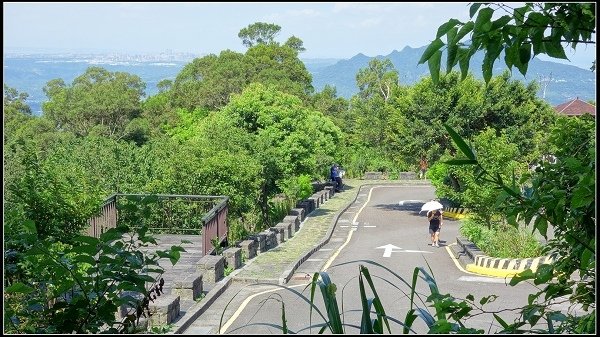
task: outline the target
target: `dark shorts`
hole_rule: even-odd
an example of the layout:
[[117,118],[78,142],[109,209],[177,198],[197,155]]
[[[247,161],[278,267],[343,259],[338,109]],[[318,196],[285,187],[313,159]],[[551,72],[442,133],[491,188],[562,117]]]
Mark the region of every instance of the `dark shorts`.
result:
[[440,230],[440,226],[429,226],[429,233],[432,234],[438,232],[439,234]]

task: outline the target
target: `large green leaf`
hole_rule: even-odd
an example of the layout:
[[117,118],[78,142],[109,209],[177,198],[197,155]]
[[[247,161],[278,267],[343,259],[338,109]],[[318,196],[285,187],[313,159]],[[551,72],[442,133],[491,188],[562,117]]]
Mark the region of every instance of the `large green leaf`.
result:
[[472,21],[468,21],[470,22],[465,23],[460,29],[454,39],[454,41],[458,43],[464,36],[472,31],[474,27],[474,23]]
[[447,131],[448,132],[455,143],[459,148],[464,155],[471,160],[476,161],[476,159],[475,155],[470,146],[468,146],[461,136],[456,133],[453,128],[448,125],[445,123],[443,124]]
[[492,30],[496,30],[501,28],[503,27],[512,20],[512,17],[508,15],[505,15],[492,22]]
[[541,264],[537,269],[535,273],[534,285],[535,284],[537,285],[547,283],[554,275],[554,269],[552,265],[546,264]]
[[523,43],[519,48],[519,59],[522,64],[524,64],[528,63],[531,58],[531,44],[529,43]]
[[99,240],[97,238],[89,236],[78,236],[73,239],[73,240],[78,242],[82,242],[87,244],[90,245],[95,245],[99,244]]
[[530,10],[530,6],[531,5],[527,4],[525,6],[517,8],[516,7],[514,11],[515,23],[518,25],[522,25],[522,22],[523,24],[525,18],[525,14]]
[[98,251],[98,249],[96,245],[86,245],[77,246],[72,249],[71,248],[71,252],[77,253],[79,254],[83,253],[89,255],[87,256],[91,256],[95,255]]
[[421,57],[418,63],[418,64],[422,64],[430,59],[437,52],[445,45],[441,40],[441,39],[437,38],[429,45]]
[[96,261],[92,256],[88,255],[81,254],[74,257],[73,260],[78,262],[92,264],[90,265],[95,265],[96,263]]
[[494,10],[490,8],[484,8],[480,10],[476,19],[475,24],[474,30],[477,32],[483,31],[484,32],[488,31],[491,26],[490,22],[494,12]]
[[538,216],[534,222],[534,228],[536,228],[542,236],[546,238],[547,237],[547,233],[548,225],[547,220],[545,216]]
[[433,82],[437,84],[439,81],[439,76],[441,60],[442,52],[438,50],[432,56],[428,61],[428,65],[432,79]]
[[459,64],[461,72],[461,77],[463,80],[467,77],[469,69],[470,57],[470,53],[468,49],[464,49],[462,48],[458,50],[458,52]]
[[439,27],[437,32],[436,39],[438,39],[445,34],[451,29],[456,27],[457,25],[461,23],[459,20],[455,19],[450,19],[449,21],[443,24]]
[[492,76],[493,64],[495,60],[495,59],[490,56],[489,52],[485,54],[484,59],[482,65],[482,71],[483,77],[486,83],[490,83],[489,82]]
[[450,43],[447,48],[447,56],[446,73],[450,73],[453,67],[457,64],[458,60],[457,56],[458,50],[458,46],[454,44],[450,45]]
[[474,16],[477,12],[480,6],[484,4],[482,3],[476,3],[472,4],[469,10],[470,18],[473,18]]
[[535,278],[535,274],[530,270],[532,269],[528,269],[524,271],[519,273],[512,277],[512,278],[509,283],[512,287],[513,286],[524,280],[534,279]]

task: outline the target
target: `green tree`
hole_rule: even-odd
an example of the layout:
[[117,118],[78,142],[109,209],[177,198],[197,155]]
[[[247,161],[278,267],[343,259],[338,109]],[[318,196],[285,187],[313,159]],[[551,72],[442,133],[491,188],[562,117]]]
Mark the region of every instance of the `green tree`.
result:
[[242,94],[234,97],[228,106],[221,110],[226,119],[249,134],[251,139],[250,145],[252,157],[262,164],[262,170],[261,174],[265,179],[260,191],[261,196],[259,201],[264,222],[269,224],[269,199],[281,191],[280,186],[282,180],[304,174],[314,177],[321,177],[324,169],[330,165],[341,137],[340,130],[327,118],[320,113],[306,108],[298,97],[278,91],[272,87],[267,87],[261,84],[256,83],[250,85]]
[[116,139],[125,139],[129,136],[133,136],[128,124],[140,115],[141,109],[141,98],[144,94],[145,85],[138,76],[120,72],[112,73],[100,67],[89,67],[84,74],[74,79],[72,86],[66,86],[63,80],[59,79],[49,81],[43,89],[50,101],[43,103],[44,115],[52,121],[58,129],[71,131],[80,136],[84,136],[93,133],[99,134]]
[[158,137],[164,134],[167,126],[175,124],[180,119],[173,105],[173,101],[168,90],[149,97],[142,103],[142,109],[141,116],[148,124],[149,129],[148,134],[150,138]]
[[465,137],[472,137],[489,127],[495,128],[498,136],[505,134],[509,140],[517,145],[518,151],[517,158],[523,162],[529,162],[545,151],[547,143],[543,141],[556,115],[552,108],[545,102],[536,97],[536,90],[533,84],[525,85],[521,82],[511,79],[507,72],[492,79],[487,85],[471,76],[461,80],[457,72],[453,72],[439,77],[437,85],[429,78],[424,78],[393,101],[396,108],[390,118],[387,137],[388,146],[408,161],[412,160],[415,166],[421,154],[425,155],[430,163],[435,162],[447,150],[453,150],[452,141],[444,130],[443,123],[447,123]]
[[303,41],[299,38],[295,36],[291,36],[283,45],[289,47],[299,53],[304,51],[306,50],[303,45]]
[[[470,167],[449,165],[443,171],[443,175],[432,174],[431,179],[436,189],[437,196],[441,198],[447,198],[460,203],[461,207],[468,208],[470,213],[477,222],[484,224],[491,228],[495,224],[506,223],[506,218],[495,207],[496,201],[501,192],[493,182],[480,180]],[[488,128],[474,137],[472,146],[478,155],[481,163],[492,176],[501,176],[504,181],[508,181],[512,178],[513,174],[519,177],[526,171],[528,167],[526,162],[519,161],[519,150],[516,144],[510,142],[505,135],[497,136],[497,131],[492,128]],[[453,157],[448,155],[442,156],[441,160],[466,159],[460,152]]]
[[19,92],[15,89],[8,86],[4,83],[4,110],[10,109],[15,110],[23,114],[27,115],[31,115],[31,109],[25,102],[29,96],[26,92]]
[[19,93],[15,88],[11,88],[4,84],[3,108],[4,114],[4,144],[6,147],[7,142],[21,126],[32,119],[31,113],[31,109],[25,101],[28,97],[28,93]]
[[[396,97],[401,89],[398,84],[398,73],[389,59],[382,60],[372,59],[366,68],[360,69],[356,76],[356,81],[360,92],[350,99],[350,110],[347,117],[352,118],[349,133],[349,145],[351,154],[347,153],[346,161],[350,173],[362,175],[363,169],[390,172],[394,166],[392,158],[399,159],[390,153],[386,135],[390,126],[389,119],[394,114],[395,108],[392,104],[391,98]],[[368,154],[366,162],[361,156]]]
[[185,66],[177,76],[170,91],[174,106],[179,108],[184,108],[191,111],[197,108],[213,110],[225,106],[229,101],[231,94],[240,93],[243,89],[250,81],[247,58],[244,54],[237,53],[229,50],[224,50],[218,56],[213,54],[195,59],[190,63]]
[[274,39],[281,29],[279,25],[268,23],[260,22],[256,22],[240,30],[238,36],[242,41],[243,45],[249,48],[259,44],[269,44],[274,42]]
[[257,43],[250,43],[245,55],[228,50],[222,51],[218,56],[213,54],[194,60],[185,66],[177,76],[169,92],[173,107],[192,111],[197,108],[211,110],[217,110],[228,104],[232,95],[241,93],[250,83],[256,82],[275,87],[278,90],[298,96],[308,102],[308,97],[313,91],[311,75],[297,55],[303,50],[302,42],[299,38],[292,36],[282,45],[274,41],[272,36],[266,41],[264,37],[266,33],[260,29],[261,25],[256,26],[250,25],[246,30],[252,27],[253,36],[263,42]]
[[[526,3],[522,7],[512,8],[511,4],[497,3],[473,3],[470,8],[470,21],[462,22],[456,19],[451,19],[439,27],[435,39],[428,47],[420,59],[419,64],[427,61],[434,83],[438,81],[441,64],[442,48],[446,46],[447,56],[446,69],[449,73],[458,62],[464,79],[467,74],[471,57],[479,50],[484,50],[485,54],[482,66],[483,78],[487,82],[491,79],[494,62],[503,54],[505,63],[510,69],[514,66],[525,76],[529,63],[536,55],[545,54],[553,58],[568,59],[564,50],[563,43],[574,50],[578,44],[595,44],[594,34],[596,29],[595,3]],[[502,15],[495,20],[491,18],[497,13]],[[445,35],[446,39],[445,44],[440,38]],[[468,42],[464,42],[469,33]],[[595,61],[591,68],[595,70]]]
[[356,76],[356,80],[359,91],[358,95],[362,98],[365,99],[371,98],[375,96],[379,96],[387,103],[393,92],[398,86],[399,81],[398,76],[398,72],[394,67],[392,63],[389,59],[380,60],[375,58],[370,61],[367,68],[360,69]]
[[249,67],[249,78],[250,82],[256,82],[275,87],[277,90],[297,96],[308,102],[309,95],[313,93],[314,89],[312,85],[312,76],[303,63],[298,57],[298,51],[288,46],[274,43],[272,44],[259,44],[249,49],[246,53],[246,61]]
[[157,83],[157,87],[159,91],[159,93],[162,93],[166,91],[170,90],[173,84],[173,81],[168,79],[163,79]]
[[[546,238],[549,226],[554,228],[554,238],[548,241],[546,252],[556,258],[553,263],[540,266],[536,272],[527,271],[511,279],[511,285],[530,279],[541,288],[538,292],[529,296],[527,306],[521,310],[522,318],[511,325],[500,321],[506,332],[524,332],[523,327],[527,324],[533,328],[542,320],[547,328],[541,332],[572,333],[594,333],[596,320],[595,297],[595,163],[595,143],[593,139],[587,140],[593,127],[577,120],[559,119],[550,138],[552,145],[556,146],[557,163],[543,163],[530,175],[524,175],[518,182],[506,183],[499,177],[488,173],[480,163],[479,158],[461,136],[450,127],[445,127],[467,159],[453,164],[475,164],[480,176],[504,190],[496,202],[511,224],[518,227],[520,221],[526,224],[533,222],[533,228]],[[458,62],[465,77],[470,58],[478,50],[486,50],[483,66],[484,80],[489,81],[494,62],[503,50],[508,67],[516,66],[524,75],[532,55],[543,53],[555,58],[566,58],[562,42],[574,49],[578,43],[594,44],[595,22],[595,3],[560,4],[528,4],[494,21],[490,20],[495,11],[490,6],[502,8],[506,5],[477,4],[471,5],[471,19],[477,14],[477,20],[463,23],[453,19],[439,27],[436,40],[425,50],[420,62],[428,61],[433,79],[437,82],[441,53],[439,49],[445,45],[438,37],[447,35],[448,55],[448,70]],[[562,312],[554,308],[553,304],[565,298],[580,311]],[[472,31],[472,42],[469,48],[461,47],[460,40]],[[573,148],[565,147],[574,144],[567,140],[572,137],[584,141]]]

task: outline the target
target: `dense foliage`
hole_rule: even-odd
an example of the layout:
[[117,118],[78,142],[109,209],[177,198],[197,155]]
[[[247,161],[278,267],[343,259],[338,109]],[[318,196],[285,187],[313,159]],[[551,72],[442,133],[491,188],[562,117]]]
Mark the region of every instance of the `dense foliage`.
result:
[[[554,262],[540,266],[535,273],[530,270],[513,277],[511,285],[531,279],[541,290],[529,296],[528,305],[521,310],[521,320],[509,325],[497,317],[505,332],[578,333],[594,333],[596,320],[595,295],[596,214],[595,201],[595,121],[591,116],[578,117],[560,117],[546,128],[551,131],[545,141],[548,145],[541,154],[553,154],[554,160],[543,160],[544,156],[533,162],[534,172],[514,173],[510,180],[505,179],[471,146],[449,125],[444,125],[461,153],[447,164],[472,166],[478,182],[486,182],[498,188],[495,206],[503,218],[516,228],[522,225],[532,225],[534,231],[547,238],[550,230],[554,235],[543,250],[554,258]],[[486,82],[490,80],[491,68],[503,50],[507,65],[516,67],[525,75],[531,54],[545,53],[553,57],[566,58],[561,43],[565,42],[573,48],[579,43],[594,43],[595,21],[595,4],[528,4],[492,22],[493,6],[504,9],[504,4],[472,4],[471,17],[477,16],[475,22],[462,23],[454,19],[439,27],[437,38],[424,53],[421,62],[428,60],[434,81],[438,79],[441,42],[438,38],[446,33],[448,48],[448,70],[459,61],[465,78],[464,70],[474,52],[481,49],[486,50],[483,71]],[[471,31],[473,40],[468,50],[460,48],[460,40]],[[564,312],[555,309],[554,304],[570,302],[570,311]],[[544,328],[535,326],[544,321]],[[457,34],[457,26],[461,27]]]
[[[595,3],[526,3],[522,6],[513,8],[513,4],[495,3],[473,3],[470,8],[470,21],[462,22],[456,19],[451,19],[439,27],[436,37],[423,54],[419,63],[427,62],[434,82],[438,80],[441,66],[442,48],[445,47],[447,55],[446,69],[449,73],[458,63],[463,78],[467,76],[470,60],[476,51],[484,49],[485,55],[482,66],[483,77],[486,83],[491,79],[494,62],[503,55],[506,64],[511,70],[514,66],[525,76],[529,63],[537,54],[544,54],[556,58],[567,59],[563,44],[575,50],[578,44],[595,43],[596,15]],[[445,43],[440,39],[444,36],[447,38]],[[492,20],[495,14],[498,19]],[[596,69],[593,63],[592,70]]]
[[[443,26],[421,61],[429,61],[433,74],[410,87],[399,83],[400,74],[388,60],[373,60],[355,75],[359,93],[347,101],[338,97],[333,86],[314,93],[309,72],[297,55],[304,50],[302,40],[292,35],[284,44],[274,41],[281,28],[277,24],[255,23],[241,30],[239,36],[248,49],[244,54],[228,50],[194,60],[183,68],[174,81],[160,81],[160,93],[143,100],[145,85],[138,76],[91,67],[67,86],[61,78],[49,81],[44,89],[48,97],[42,116],[33,116],[26,103],[27,95],[4,85],[4,198],[5,262],[8,271],[5,280],[5,329],[12,332],[55,333],[75,331],[85,333],[128,331],[136,324],[114,321],[116,308],[124,304],[137,308],[140,302],[123,295],[123,291],[135,291],[149,296],[148,284],[158,281],[157,256],[140,254],[138,248],[154,241],[141,227],[138,240],[120,241],[128,230],[122,227],[96,239],[79,235],[104,198],[113,193],[228,195],[230,243],[278,221],[295,202],[312,194],[312,181],[327,179],[332,162],[340,163],[350,177],[359,177],[367,171],[397,172],[415,170],[422,155],[432,164],[429,176],[441,195],[473,210],[477,220],[489,226],[530,223],[544,236],[549,223],[554,227],[555,240],[550,241],[547,253],[558,257],[557,263],[530,277],[548,285],[538,295],[552,299],[568,295],[573,302],[595,311],[594,168],[595,122],[585,119],[557,119],[551,107],[535,97],[536,85],[512,81],[508,73],[481,81],[463,72],[462,76],[450,70],[458,61],[462,70],[475,49],[488,48],[484,74],[499,51],[506,50],[506,62],[526,71],[527,49],[560,56],[555,40],[562,38],[573,44],[589,41],[589,11],[594,4],[526,5],[512,17],[518,22],[549,16],[554,23],[581,19],[581,25],[553,27],[552,41],[545,41],[538,28],[514,28],[505,17],[489,25],[483,22],[492,9],[475,3],[472,14],[476,22],[460,23],[452,20]],[[564,332],[588,332],[594,315],[568,317],[560,327]],[[448,73],[439,76],[440,36],[448,36],[449,64]],[[542,163],[534,173],[528,171],[542,155],[556,154],[557,164]],[[458,42],[470,32],[475,32],[472,46],[466,49]],[[177,261],[179,247],[159,255]],[[467,166],[447,165],[446,161],[479,165],[475,173]],[[454,326],[449,330],[439,327],[431,331],[460,331]],[[382,321],[368,331],[382,331]],[[514,40],[499,39],[498,31]],[[524,55],[516,61],[515,50]],[[514,47],[531,42],[532,47]],[[451,300],[438,297],[439,304]],[[514,178],[515,186],[506,186]]]

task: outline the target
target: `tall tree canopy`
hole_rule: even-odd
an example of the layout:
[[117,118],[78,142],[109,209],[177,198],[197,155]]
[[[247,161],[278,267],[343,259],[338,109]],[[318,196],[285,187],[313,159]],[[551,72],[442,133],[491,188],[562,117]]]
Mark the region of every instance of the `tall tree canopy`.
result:
[[243,45],[249,48],[256,45],[261,44],[268,44],[274,42],[274,39],[281,29],[279,25],[268,23],[260,22],[256,22],[240,30],[238,37],[242,39]]
[[239,94],[251,83],[256,82],[275,87],[276,89],[299,97],[306,101],[313,91],[312,82],[312,77],[298,56],[299,52],[304,50],[303,41],[293,35],[283,44],[274,41],[275,32],[279,32],[280,26],[258,22],[241,30],[240,34],[248,37],[252,42],[245,43],[249,48],[245,54],[238,53],[228,50],[221,52],[218,56],[213,54],[194,60],[185,66],[177,76],[169,92],[173,100],[174,107],[192,110],[198,108],[212,110],[216,110],[228,104],[232,94]]
[[141,99],[144,94],[145,84],[138,76],[122,72],[110,72],[100,67],[89,67],[84,74],[74,79],[72,86],[67,86],[62,79],[50,80],[43,89],[50,101],[43,103],[44,115],[56,124],[58,129],[71,131],[78,135],[83,136],[94,133],[117,139],[125,139],[131,136],[136,132],[130,128],[135,125],[132,121],[140,115],[141,109]]

